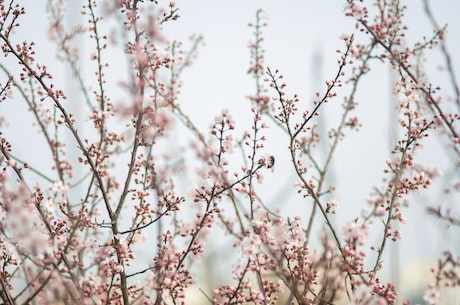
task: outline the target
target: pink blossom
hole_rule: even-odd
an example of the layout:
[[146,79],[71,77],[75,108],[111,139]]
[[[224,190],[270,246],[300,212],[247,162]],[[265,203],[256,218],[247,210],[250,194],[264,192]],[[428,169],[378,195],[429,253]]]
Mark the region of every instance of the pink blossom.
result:
[[423,299],[430,305],[435,305],[440,304],[440,300],[441,301],[439,289],[437,288],[435,284],[431,283],[427,288],[424,295]]

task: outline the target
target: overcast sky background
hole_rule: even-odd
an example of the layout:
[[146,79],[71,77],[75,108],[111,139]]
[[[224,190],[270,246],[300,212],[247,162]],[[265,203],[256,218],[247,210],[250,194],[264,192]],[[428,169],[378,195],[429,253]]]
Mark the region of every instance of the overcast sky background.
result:
[[[344,16],[344,1],[335,0],[325,1],[273,1],[269,0],[249,1],[177,0],[181,19],[166,24],[164,33],[167,38],[185,41],[192,33],[203,35],[205,44],[199,48],[198,57],[192,66],[184,71],[182,93],[179,101],[185,110],[202,130],[206,130],[213,118],[224,109],[228,109],[237,122],[238,132],[249,129],[252,118],[249,103],[245,96],[254,92],[254,82],[247,73],[250,57],[248,48],[249,42],[253,40],[252,31],[246,24],[255,21],[255,13],[260,7],[264,10],[268,27],[264,29],[265,64],[274,70],[278,68],[285,77],[288,93],[298,93],[302,103],[311,103],[315,91],[324,92],[324,81],[333,78],[337,71],[337,48],[344,49],[343,41],[338,37],[343,33],[355,33],[355,23],[352,18]],[[391,124],[396,119],[391,114],[391,75],[387,66],[374,62],[372,66],[374,70],[362,85],[359,94],[357,114],[363,126],[359,132],[350,132],[339,147],[333,167],[335,180],[338,187],[336,196],[342,203],[337,221],[341,223],[354,219],[365,202],[373,186],[380,185],[385,162],[389,157]],[[438,194],[435,190],[427,196],[419,197],[407,212],[407,224],[402,227],[404,238],[396,252],[401,258],[400,263],[411,269],[412,263],[433,259],[444,249],[459,249],[460,238],[457,231],[445,230],[436,222],[426,217],[424,210],[428,205],[437,203]],[[284,188],[292,185],[292,175],[284,170],[289,164],[287,140],[281,137],[276,127],[272,125],[266,145],[267,152],[276,156],[276,170],[274,174],[265,173],[265,180],[261,188],[266,191],[269,205],[274,208],[281,208],[287,215],[300,212],[307,214],[309,210],[303,207],[304,202],[295,196],[287,197],[285,193],[296,193]],[[22,18],[23,29],[18,32],[18,36],[37,41],[38,58],[56,71],[58,81],[64,81],[66,70],[54,66],[53,47],[43,43],[47,38],[45,0],[37,0],[26,3],[27,16]],[[430,1],[434,14],[440,24],[448,24],[447,44],[454,60],[453,66],[458,76],[460,71],[460,19],[460,1],[451,0]],[[425,36],[429,37],[432,33],[431,26],[423,11],[421,0],[409,1],[405,22],[409,27],[407,45],[411,44]],[[448,96],[452,91],[439,67],[445,64],[437,52],[431,52],[427,66],[430,77],[434,84],[445,88],[443,95]],[[432,142],[429,151],[422,157],[451,169],[451,161],[443,151],[436,148],[444,143]],[[340,107],[325,105],[324,118],[333,122],[340,114]],[[24,123],[20,120],[10,126],[13,132],[20,134],[19,126]],[[70,11],[80,12],[80,2],[75,0]],[[82,47],[91,53],[91,47],[83,43]],[[80,19],[76,13],[71,18],[72,22]],[[357,35],[357,41],[367,39],[362,35]],[[67,90],[76,90],[67,84]],[[453,209],[459,210],[457,201]],[[349,90],[345,89],[342,93],[347,95]],[[370,7],[370,1],[364,1]],[[338,106],[343,100],[337,100]],[[439,189],[439,183],[433,190]]]

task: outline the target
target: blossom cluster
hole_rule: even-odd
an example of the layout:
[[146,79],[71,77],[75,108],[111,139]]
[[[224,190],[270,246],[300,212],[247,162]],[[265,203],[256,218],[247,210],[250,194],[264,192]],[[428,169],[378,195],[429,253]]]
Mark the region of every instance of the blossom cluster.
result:
[[[406,210],[417,204],[414,195],[422,193],[443,177],[438,169],[420,156],[428,139],[440,139],[458,164],[460,154],[458,90],[454,107],[442,102],[443,90],[425,74],[420,59],[426,51],[440,46],[445,58],[450,58],[444,43],[447,29],[436,27],[432,38],[405,46],[407,32],[402,1],[376,0],[372,10],[359,0],[345,0],[345,15],[356,22],[355,33],[344,33],[338,39],[342,46],[336,50],[336,66],[311,100],[288,92],[288,82],[280,69],[265,65],[264,30],[268,27],[264,10],[258,10],[252,27],[254,36],[249,45],[249,75],[254,81],[254,91],[246,96],[251,122],[245,126],[234,113],[224,110],[210,119],[205,130],[184,109],[182,94],[183,71],[194,62],[203,37],[193,35],[190,46],[164,34],[164,28],[181,19],[175,2],[130,0],[102,1],[88,0],[80,10],[87,23],[67,29],[64,0],[52,0],[49,6],[49,38],[57,47],[57,60],[71,69],[80,96],[67,96],[49,63],[38,62],[36,41],[20,41],[16,33],[30,12],[15,0],[0,3],[0,36],[1,50],[0,109],[8,103],[23,102],[30,113],[0,113],[0,299],[6,304],[191,304],[190,290],[197,288],[210,304],[407,304],[400,296],[400,287],[386,279],[384,271],[392,267],[383,259],[389,244],[405,242],[400,228],[407,220]],[[358,206],[340,199],[340,183],[330,179],[340,146],[350,134],[364,129],[358,108],[363,81],[380,62],[389,65],[396,75],[393,87],[397,130],[387,161],[381,160],[382,179],[353,217],[340,224],[341,211]],[[445,251],[432,270],[432,278],[422,298],[430,305],[442,302],[444,289],[457,289],[460,284],[460,262],[454,252]],[[262,190],[265,176],[280,177],[278,163],[289,166],[280,170],[291,173],[290,188],[284,188],[273,209]],[[38,144],[20,137],[8,128],[7,122],[25,117],[32,121]],[[454,229],[460,226],[460,219],[449,209],[433,206],[427,212]],[[274,129],[282,132],[286,161],[266,150],[274,140],[270,131]],[[336,104],[341,112],[339,119],[324,125],[320,120],[326,110]],[[214,270],[229,272],[210,287],[202,288]],[[282,210],[292,194],[299,207],[293,216]],[[93,75],[88,78],[81,69],[84,58],[88,58]],[[93,47],[88,55],[75,41],[81,37]],[[459,193],[459,182],[446,186],[445,193]],[[112,62],[111,51],[121,52],[124,61]],[[122,65],[127,74],[118,78],[117,65]],[[37,151],[43,152],[45,161],[35,159]],[[212,246],[215,240],[222,241],[222,250]],[[81,112],[74,112],[74,102]],[[23,143],[28,151],[20,151]]]

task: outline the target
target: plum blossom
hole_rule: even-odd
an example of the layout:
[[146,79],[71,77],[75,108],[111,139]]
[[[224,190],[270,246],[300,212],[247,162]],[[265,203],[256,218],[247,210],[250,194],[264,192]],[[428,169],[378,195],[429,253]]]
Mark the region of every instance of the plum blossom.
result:
[[358,245],[364,245],[367,240],[369,232],[371,221],[367,221],[361,224],[356,221],[351,221],[346,225],[344,229],[345,239],[353,241],[356,241]]
[[440,304],[441,301],[440,292],[437,286],[433,283],[431,283],[427,288],[424,295],[423,299],[427,302],[428,305],[435,305]]
[[355,289],[348,305],[388,305],[388,302],[383,297],[379,296],[374,293],[374,289],[372,285],[362,284],[358,285],[360,286],[355,287]]
[[258,234],[247,234],[249,235],[245,236],[241,242],[241,252],[243,257],[248,258],[252,260],[256,260],[257,256],[260,252],[263,242],[261,238]]
[[350,46],[352,43],[354,39],[354,35],[352,34],[346,33],[342,33],[339,38],[345,41],[346,46]]

